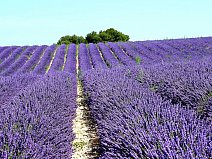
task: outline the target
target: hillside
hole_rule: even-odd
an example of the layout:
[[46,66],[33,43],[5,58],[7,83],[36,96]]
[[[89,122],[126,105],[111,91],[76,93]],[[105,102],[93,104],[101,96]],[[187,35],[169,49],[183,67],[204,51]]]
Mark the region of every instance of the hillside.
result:
[[97,158],[101,159],[116,158],[207,158],[211,158],[212,106],[212,37],[197,38],[125,42],[118,42],[80,44],[41,46],[0,46],[0,158]]

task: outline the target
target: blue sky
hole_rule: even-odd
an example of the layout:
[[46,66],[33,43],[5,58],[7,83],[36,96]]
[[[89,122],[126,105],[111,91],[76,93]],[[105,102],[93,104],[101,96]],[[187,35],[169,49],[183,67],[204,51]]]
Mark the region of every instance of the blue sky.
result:
[[40,0],[6,0],[1,2],[0,7],[0,46],[7,45],[19,45],[48,44],[56,43],[61,36],[75,34],[85,36],[88,32],[103,30],[112,27],[130,36],[130,40],[134,41],[141,40],[149,40],[171,38],[196,37],[203,36],[212,36],[212,0],[106,0]]

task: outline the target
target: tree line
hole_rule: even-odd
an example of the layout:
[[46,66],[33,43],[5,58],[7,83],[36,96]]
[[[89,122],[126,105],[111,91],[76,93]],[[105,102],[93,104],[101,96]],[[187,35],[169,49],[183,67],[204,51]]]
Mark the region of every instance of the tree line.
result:
[[71,43],[77,44],[84,43],[90,43],[107,42],[116,42],[120,41],[125,42],[129,40],[130,38],[129,36],[122,33],[122,32],[115,30],[117,29],[111,28],[104,31],[99,31],[99,33],[92,31],[92,32],[87,34],[85,38],[83,36],[79,36],[75,35],[75,34],[71,36],[69,35],[64,36],[59,39],[57,43],[59,45],[63,44],[67,44],[67,45]]

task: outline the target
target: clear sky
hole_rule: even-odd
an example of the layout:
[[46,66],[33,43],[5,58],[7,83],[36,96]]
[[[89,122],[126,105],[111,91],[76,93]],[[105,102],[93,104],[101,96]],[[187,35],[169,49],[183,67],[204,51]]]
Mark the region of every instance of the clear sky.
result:
[[1,0],[0,5],[0,46],[7,45],[19,45],[48,44],[56,43],[61,36],[75,34],[84,36],[91,31],[95,31],[104,30],[112,27],[130,36],[131,41],[160,39],[171,38],[196,37],[203,36],[212,36],[212,0]]

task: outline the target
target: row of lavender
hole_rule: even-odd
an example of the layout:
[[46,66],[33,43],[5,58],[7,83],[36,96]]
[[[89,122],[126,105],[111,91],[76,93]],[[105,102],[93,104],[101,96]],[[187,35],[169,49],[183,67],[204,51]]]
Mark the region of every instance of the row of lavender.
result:
[[[212,146],[211,128],[212,98],[212,68],[211,64],[212,58],[212,38],[202,38],[200,39],[177,40],[125,43],[108,43],[112,50],[108,50],[105,46],[105,44],[99,43],[96,49],[89,47],[80,51],[81,69],[84,73],[81,77],[84,85],[84,94],[88,97],[87,101],[94,119],[97,123],[98,127],[98,134],[100,137],[100,154],[99,158],[194,158],[211,158]],[[130,65],[129,68],[122,67],[109,70],[101,69],[103,64],[106,64],[109,68],[117,66]],[[141,59],[141,66],[134,67],[137,58]],[[100,54],[95,53],[93,56],[91,50],[99,50]],[[98,69],[93,70],[89,70],[93,67]],[[119,56],[116,55],[120,52]]]
[[76,45],[69,45],[71,46],[62,45],[58,47],[55,45],[47,46],[43,45],[43,46],[6,47],[3,49],[0,48],[1,53],[0,54],[1,61],[0,68],[0,148],[0,158],[71,158],[73,151],[71,144],[75,137],[72,128],[72,122],[75,117],[76,111],[77,84],[76,81]]
[[100,138],[99,158],[132,158],[136,159],[141,158],[183,158],[187,159],[194,158],[211,158],[212,146],[212,138],[211,134],[212,130],[211,114],[212,106],[212,71],[211,60],[200,60],[199,62],[195,61],[174,63],[175,64],[155,65],[144,68],[143,66],[115,68],[113,69],[91,70],[86,72],[82,78],[84,86],[84,91],[93,117],[96,122],[98,127],[97,131]]
[[212,38],[207,38],[182,39],[174,40],[151,41],[133,42],[121,42],[115,43],[109,42],[105,44],[103,43],[99,43],[96,45],[90,43],[87,47],[84,43],[79,45],[79,56],[80,66],[81,72],[85,72],[90,69],[94,68],[95,69],[101,69],[118,67],[123,66],[133,66],[137,64],[144,66],[153,64],[158,63],[168,63],[178,61],[185,61],[198,60],[204,58],[210,58],[212,55]]
[[[85,93],[88,97],[88,104],[98,125],[98,131],[100,138],[100,158],[154,158],[209,158],[211,153],[211,102],[212,82],[210,65],[212,49],[212,38],[202,38],[198,39],[176,40],[120,43],[103,43],[86,45],[81,43],[78,48],[73,44],[69,46],[61,45],[44,46],[4,47],[0,48],[0,66],[1,82],[0,87],[1,91],[0,102],[1,106],[0,133],[0,156],[7,158],[16,156],[33,158],[43,158],[47,157],[58,158],[70,158],[71,154],[70,144],[73,139],[72,131],[70,127],[75,109],[76,88],[76,53],[78,54],[80,71],[85,88]],[[57,73],[62,71],[68,72],[73,74]],[[36,74],[50,74],[42,77]],[[129,69],[119,66],[130,66]],[[20,75],[29,72],[34,74]],[[65,117],[59,119],[59,115]],[[11,77],[5,76],[16,74]],[[48,138],[46,131],[50,134]],[[115,68],[110,70],[105,68]],[[138,64],[142,65],[133,67]]]
[[29,74],[9,76],[9,77],[0,77],[0,154],[0,158],[67,158],[71,158],[73,150],[71,144],[74,138],[74,135],[72,131],[72,122],[75,117],[76,105],[76,98],[77,94],[76,89],[76,76],[72,74],[59,72],[61,73],[52,73],[44,76]]
[[[2,76],[0,76],[0,158],[71,158],[73,150],[71,144],[74,139],[74,135],[72,131],[72,122],[75,117],[77,89],[76,88],[76,45],[70,45],[67,49],[65,45],[58,47],[54,45],[48,47],[44,45],[43,46],[21,47],[10,47],[4,48],[0,54],[2,61],[0,65],[0,71]],[[40,75],[46,73],[46,67],[49,71],[49,73],[43,76]],[[51,60],[53,65],[48,69]],[[65,61],[72,65],[64,65]],[[56,50],[56,54],[54,60],[53,57]],[[62,69],[66,72],[61,72]],[[32,72],[32,74],[27,73]]]
[[[56,45],[46,46],[47,45],[39,46],[34,46],[28,47],[30,46],[16,47],[17,46],[4,48],[0,54],[1,63],[0,64],[0,75],[2,76],[6,76],[23,73],[45,74],[48,70],[51,74],[52,73],[56,71],[63,71],[71,73],[76,74],[76,45],[73,44],[69,46],[63,45],[62,45],[58,47]],[[50,64],[53,59],[52,65],[50,67]],[[53,60],[54,53],[56,55],[55,56]]]
[[195,110],[199,118],[204,119],[211,123],[212,119],[212,67],[211,63],[212,59],[212,55],[211,57],[204,58],[200,60],[196,60],[188,62],[182,62],[160,65],[152,65],[148,67],[143,67],[143,71],[145,72],[145,76],[141,74],[137,76],[137,80],[141,83],[146,82],[154,92],[158,94],[165,100],[170,100],[174,104],[180,103],[183,107]]
[[[196,60],[207,57],[210,57],[212,53],[212,38],[207,38],[182,39],[174,40],[152,41],[133,42],[129,42],[125,43],[121,42],[115,43],[109,42],[106,44],[102,43],[84,45],[86,44],[80,44],[77,51],[76,45],[72,44],[69,46],[62,45],[58,47],[54,45],[48,47],[44,45],[45,46],[37,46],[27,47],[29,46],[19,47],[15,46],[11,47],[0,47],[0,75],[6,76],[15,74],[16,73],[21,73],[32,72],[38,74],[44,74],[48,72],[61,71],[67,71],[68,68],[71,73],[76,73],[76,52],[79,52],[80,69],[81,73],[93,68],[98,69],[112,68],[122,66],[132,66],[138,64],[140,64],[144,66],[149,65],[156,63],[162,63],[179,61],[185,61]],[[52,65],[50,68],[50,64],[53,59]]]

